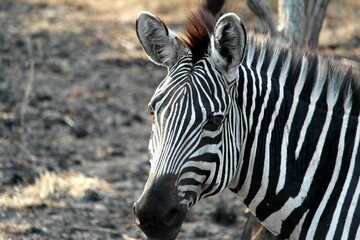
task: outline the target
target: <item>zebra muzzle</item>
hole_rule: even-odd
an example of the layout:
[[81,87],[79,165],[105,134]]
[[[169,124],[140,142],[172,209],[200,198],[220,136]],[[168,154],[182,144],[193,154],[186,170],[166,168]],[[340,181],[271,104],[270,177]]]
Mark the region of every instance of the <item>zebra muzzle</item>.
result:
[[171,175],[165,175],[157,178],[149,179],[145,189],[140,198],[133,204],[134,219],[136,223],[149,239],[175,239],[179,232],[187,211],[186,209],[180,206],[177,191],[175,184],[175,177]]

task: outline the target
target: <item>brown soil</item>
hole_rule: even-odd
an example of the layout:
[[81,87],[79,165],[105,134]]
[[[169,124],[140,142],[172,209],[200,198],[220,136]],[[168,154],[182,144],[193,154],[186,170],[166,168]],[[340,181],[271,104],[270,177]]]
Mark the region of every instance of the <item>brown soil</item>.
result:
[[[0,0],[0,239],[140,239],[142,235],[139,229],[134,225],[132,217],[132,204],[140,195],[147,176],[149,165],[147,161],[147,145],[150,128],[150,122],[145,111],[147,104],[156,86],[166,75],[166,70],[156,66],[147,60],[135,36],[134,25],[137,13],[141,10],[148,10],[162,17],[172,28],[180,30],[188,9],[195,9],[202,1],[150,1],[136,0],[132,1],[72,0]],[[254,219],[245,210],[244,206],[228,191],[220,195],[200,202],[188,215],[178,239],[248,239],[257,231]],[[320,50],[323,54],[337,57],[359,69],[360,63],[360,5],[355,1],[332,1],[320,40]],[[241,16],[248,28],[257,27],[257,21],[243,2],[229,6]]]

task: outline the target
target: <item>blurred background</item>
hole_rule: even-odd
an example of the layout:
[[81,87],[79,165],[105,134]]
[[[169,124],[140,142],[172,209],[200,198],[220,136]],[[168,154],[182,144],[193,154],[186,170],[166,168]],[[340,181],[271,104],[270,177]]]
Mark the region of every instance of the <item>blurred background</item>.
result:
[[[180,33],[187,15],[203,3],[199,0],[177,0],[169,1],[135,0],[0,0],[0,239],[141,239],[142,234],[134,225],[131,210],[132,203],[140,196],[149,168],[147,160],[147,147],[150,130],[150,122],[146,114],[147,103],[159,82],[166,76],[166,69],[156,66],[147,59],[136,37],[133,24],[139,11],[146,10],[156,14],[169,26]],[[178,239],[249,239],[257,230],[254,220],[239,201],[226,191],[218,196],[203,200],[190,212]],[[333,0],[330,4],[320,37],[319,50],[321,54],[339,59],[345,64],[352,65],[357,72],[360,68],[360,2],[356,0]],[[241,17],[247,29],[259,29],[259,23],[244,1],[228,1],[227,8],[236,13]],[[278,1],[270,0],[271,7],[276,14]]]

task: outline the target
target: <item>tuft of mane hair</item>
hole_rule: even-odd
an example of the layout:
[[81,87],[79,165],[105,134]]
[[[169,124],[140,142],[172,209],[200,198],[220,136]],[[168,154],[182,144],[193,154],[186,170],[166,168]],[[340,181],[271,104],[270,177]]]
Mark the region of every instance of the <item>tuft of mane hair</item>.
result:
[[192,54],[192,59],[193,65],[207,54],[210,44],[210,36],[212,35],[217,19],[218,19],[216,15],[220,12],[224,2],[224,0],[207,0],[203,8],[195,12],[191,13],[187,19],[185,26],[184,36],[180,38],[183,43],[191,50]]

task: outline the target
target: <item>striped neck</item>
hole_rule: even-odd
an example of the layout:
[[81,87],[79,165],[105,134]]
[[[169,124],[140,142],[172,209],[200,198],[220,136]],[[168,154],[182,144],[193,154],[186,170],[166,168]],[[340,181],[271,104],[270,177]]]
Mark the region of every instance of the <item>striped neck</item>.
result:
[[[241,129],[238,133],[240,137],[240,153],[237,171],[229,186],[249,208],[265,227],[275,234],[287,238],[296,236],[303,228],[301,221],[307,221],[311,225],[312,214],[317,211],[318,198],[313,197],[319,192],[326,190],[330,181],[332,172],[339,172],[340,168],[333,170],[335,163],[342,161],[342,154],[337,155],[336,146],[345,152],[343,145],[347,131],[356,132],[359,119],[359,100],[358,96],[359,91],[355,76],[349,68],[339,66],[331,60],[319,57],[310,53],[300,52],[266,39],[261,44],[250,38],[245,59],[239,69],[238,103]],[[329,174],[320,175],[317,169],[327,169]],[[299,213],[295,216],[290,215],[297,206]],[[347,125],[352,126],[351,130],[347,129]],[[311,230],[306,235],[311,236]],[[298,226],[292,224],[298,222]],[[330,131],[332,135],[328,137]]]

